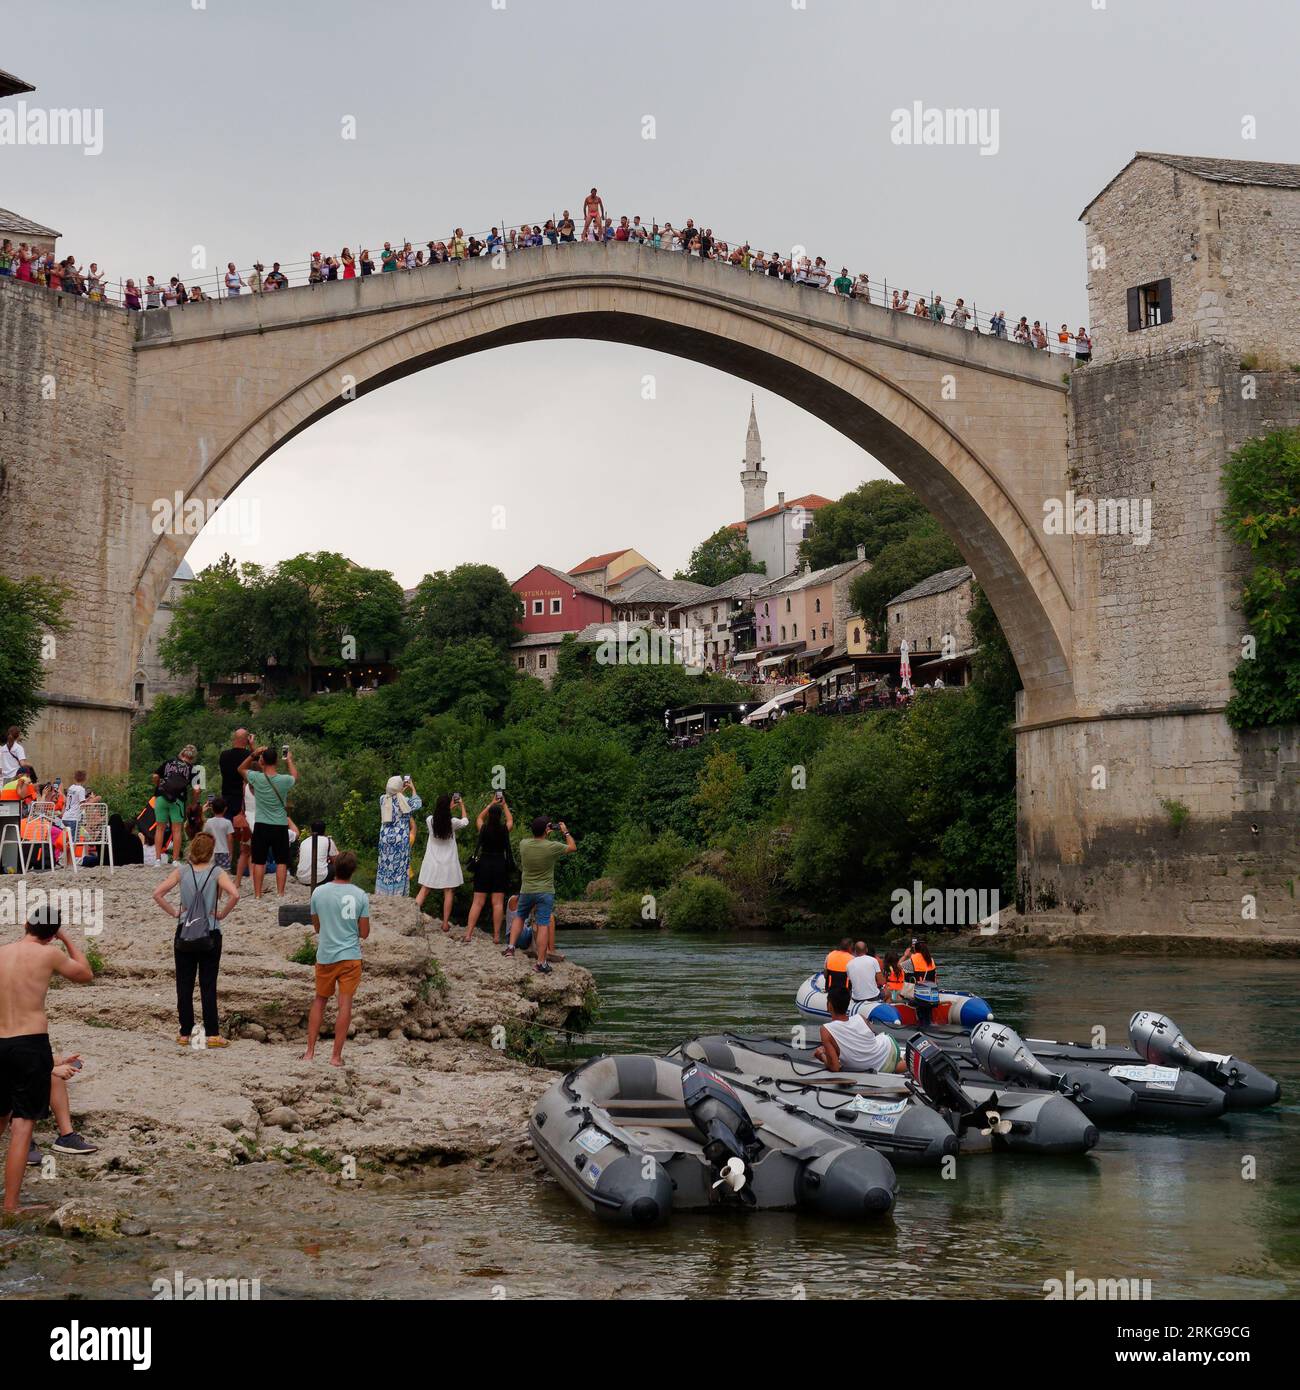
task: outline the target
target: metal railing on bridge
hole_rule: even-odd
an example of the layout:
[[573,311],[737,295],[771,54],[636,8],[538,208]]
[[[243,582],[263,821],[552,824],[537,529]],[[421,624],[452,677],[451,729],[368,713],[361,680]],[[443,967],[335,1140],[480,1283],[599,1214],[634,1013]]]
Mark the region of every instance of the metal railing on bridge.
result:
[[[1091,350],[1090,339],[1081,344],[1065,325],[1052,330],[1046,317],[1037,319],[1044,341],[1036,345],[1031,336],[1018,336],[1018,318],[1003,318],[1001,310],[990,313],[974,304],[960,306],[966,322],[953,322],[956,299],[949,301],[932,291],[923,295],[912,295],[910,285],[890,284],[885,278],[872,283],[855,276],[849,298],[931,321],[937,329],[966,331],[1023,343],[1027,347],[1062,355],[1085,357]],[[464,244],[478,243],[478,255],[526,255],[536,247],[521,243],[521,237],[533,236],[536,224],[497,225],[489,231],[461,235]],[[236,271],[244,284],[238,291],[229,290],[225,283],[226,270],[206,272],[183,283],[186,293],[184,304],[244,296],[255,292],[246,283],[258,261],[256,257],[247,268]],[[274,291],[280,293],[310,285],[336,283],[345,279],[341,264],[332,278],[322,264],[320,282],[312,281],[313,259],[279,264],[279,270],[288,283]],[[398,250],[394,271],[383,271],[379,253],[372,253],[373,274],[429,272],[470,257],[449,256],[447,260],[425,259],[407,268],[402,249],[416,243],[404,238],[387,244]],[[690,251],[655,244],[659,226],[654,223],[646,239],[611,244],[651,250],[664,255],[692,255]],[[777,276],[801,292],[834,294],[833,281],[825,287],[809,283],[795,273]],[[102,302],[125,308],[125,279],[106,285]],[[555,218],[542,233],[543,245],[580,244],[581,237],[570,243],[559,239]],[[714,261],[740,274],[764,273],[718,255]],[[361,269],[361,252],[386,243],[355,243],[357,274],[353,278],[366,278]],[[439,246],[450,247],[456,238],[434,238],[421,243],[418,254]],[[728,255],[737,245],[749,252],[749,243],[731,243],[715,237],[713,248],[726,248]],[[937,321],[928,310],[939,299],[944,303],[945,317]],[[145,312],[154,307],[142,302],[146,292],[141,277],[134,280]],[[263,285],[276,262],[263,263]],[[165,293],[171,277],[155,287],[159,295]],[[1030,335],[1034,320],[1024,315]],[[499,244],[488,242],[493,233],[500,238]],[[927,312],[917,312],[922,302]],[[683,228],[673,229],[680,237]]]

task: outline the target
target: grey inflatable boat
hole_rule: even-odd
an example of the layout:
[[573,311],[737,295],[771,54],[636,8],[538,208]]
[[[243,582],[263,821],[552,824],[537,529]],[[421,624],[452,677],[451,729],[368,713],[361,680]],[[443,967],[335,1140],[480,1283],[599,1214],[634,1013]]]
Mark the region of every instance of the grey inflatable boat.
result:
[[546,1166],[572,1198],[603,1221],[618,1225],[650,1226],[667,1220],[674,1210],[797,1209],[843,1221],[879,1218],[892,1208],[897,1180],[889,1160],[828,1123],[734,1079],[724,1079],[706,1066],[646,1056],[599,1057],[568,1073],[540,1098],[529,1121],[529,1138]]
[[[699,1058],[721,1072],[824,1117],[843,1131],[871,1145],[871,1132],[881,1127],[881,1115],[863,1101],[881,1097],[924,1096],[958,1134],[961,1153],[1000,1151],[1046,1155],[1081,1154],[1097,1145],[1099,1129],[1069,1096],[1058,1091],[980,1084],[959,1071],[954,1061],[931,1041],[916,1033],[907,1043],[908,1073],[891,1075],[825,1070],[809,1048],[798,1049],[780,1039],[727,1035],[703,1036],[680,1046],[670,1057]],[[827,1104],[829,1097],[843,1097],[839,1103]]]
[[736,1035],[710,1035],[690,1040],[669,1052],[668,1058],[685,1066],[695,1060],[727,1074],[728,1081],[741,1081],[819,1119],[827,1121],[888,1157],[894,1167],[939,1165],[944,1156],[959,1152],[959,1139],[954,1118],[915,1090],[906,1077],[896,1074],[859,1074],[841,1086],[771,1076],[763,1050],[769,1040],[744,1038]]

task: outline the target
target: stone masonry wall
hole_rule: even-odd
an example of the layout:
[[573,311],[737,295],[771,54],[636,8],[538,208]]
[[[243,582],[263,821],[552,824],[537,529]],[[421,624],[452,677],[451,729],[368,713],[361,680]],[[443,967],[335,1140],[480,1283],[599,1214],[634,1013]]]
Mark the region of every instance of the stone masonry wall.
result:
[[1229,453],[1249,436],[1300,423],[1300,373],[1242,373],[1225,349],[1208,344],[1155,357],[1088,366],[1071,377],[1070,484],[1076,500],[1120,500],[1150,504],[1150,540],[1144,546],[1136,533],[1080,537],[1075,548],[1075,690],[1081,713],[1111,713],[1175,706],[1220,709],[1231,694],[1229,675],[1241,651],[1242,622],[1235,606],[1248,560],[1221,527],[1221,473]]
[[129,598],[134,582],[126,531],[130,523],[131,477],[123,456],[124,424],[134,370],[129,321],[124,311],[0,279],[0,523],[7,531],[0,566],[10,579],[37,573],[70,585],[72,630],[57,639],[44,687],[56,700],[26,733],[25,746],[38,771],[71,775],[74,761],[92,774],[126,765],[131,709],[121,674],[134,663]]
[[[1165,352],[1173,348],[1212,341],[1226,345],[1239,355],[1255,354],[1263,367],[1282,368],[1300,361],[1300,270],[1294,250],[1300,238],[1300,190],[1210,182],[1153,160],[1139,159],[1091,206],[1083,220],[1087,229],[1089,310],[1095,363]],[[1171,281],[1174,314],[1170,323],[1136,331],[1128,330],[1126,290],[1167,276]],[[1104,252],[1105,266],[1095,264],[1099,251]]]
[[[1211,343],[1162,355],[1093,365],[1075,372],[1071,382],[1070,479],[1078,497],[1152,499],[1151,541],[1143,547],[1125,535],[1080,538],[1075,545],[1076,686],[1081,722],[1019,727],[1017,734],[1020,888],[1028,908],[1066,907],[1131,930],[1213,925],[1240,931],[1278,923],[1300,926],[1294,882],[1300,875],[1300,730],[1289,728],[1235,734],[1223,716],[1245,628],[1237,604],[1249,557],[1223,530],[1220,476],[1229,454],[1247,438],[1300,423],[1300,373],[1243,373],[1227,349]],[[1242,919],[1242,894],[1258,896],[1258,918]]]
[[[941,593],[922,597],[889,608],[888,624],[889,628],[888,646],[890,651],[898,651],[905,636],[912,651],[938,651],[946,634],[951,634],[955,641],[954,653],[966,650],[974,644],[969,619],[969,612],[973,599],[973,585],[969,579]],[[896,615],[901,615],[901,621],[896,621]]]

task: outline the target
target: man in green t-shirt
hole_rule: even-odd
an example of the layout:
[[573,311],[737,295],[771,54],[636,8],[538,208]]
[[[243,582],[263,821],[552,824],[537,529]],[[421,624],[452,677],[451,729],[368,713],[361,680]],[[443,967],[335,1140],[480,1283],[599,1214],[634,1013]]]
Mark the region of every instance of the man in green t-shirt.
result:
[[551,821],[547,816],[538,816],[531,822],[532,837],[520,842],[519,853],[522,872],[522,881],[510,927],[509,943],[502,953],[507,956],[514,956],[517,941],[530,914],[534,913],[537,955],[536,971],[549,974],[552,968],[547,962],[547,954],[554,950],[553,914],[555,890],[554,878],[555,864],[565,855],[576,851],[577,847],[563,820],[556,825],[564,838],[562,842],[550,839]]
[[[277,894],[282,897],[286,886],[290,848],[287,807],[287,798],[297,779],[296,765],[286,745],[284,751],[289,772],[279,772],[276,749],[266,746],[252,750],[239,766],[240,775],[255,794],[255,817],[251,846],[252,873],[255,899],[261,899],[268,852],[274,852]],[[258,767],[252,767],[256,759]]]

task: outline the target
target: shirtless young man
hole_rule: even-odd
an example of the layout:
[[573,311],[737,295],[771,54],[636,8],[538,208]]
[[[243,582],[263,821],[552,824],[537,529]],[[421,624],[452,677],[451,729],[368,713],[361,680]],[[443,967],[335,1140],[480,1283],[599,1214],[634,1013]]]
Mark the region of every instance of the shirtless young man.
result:
[[[31,1144],[34,1122],[46,1115],[55,1065],[49,1041],[45,1002],[50,979],[55,972],[75,983],[89,983],[94,976],[83,952],[60,925],[57,910],[49,908],[32,912],[22,939],[0,947],[0,1136],[8,1126],[11,1130],[5,1169],[3,1212],[6,1216],[41,1210],[39,1206],[19,1210],[19,1197]],[[66,1080],[76,1069],[70,1060],[62,1064],[60,1072]]]
[[597,188],[593,187],[590,193],[584,201],[584,223],[582,231],[582,239],[586,239],[588,229],[594,225],[599,238],[603,231],[605,213],[603,201],[598,194]]

